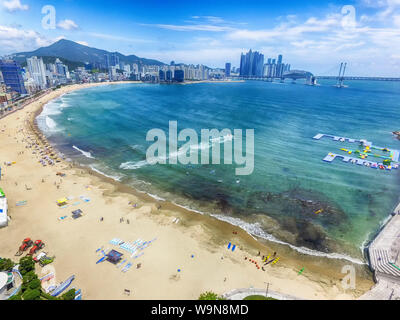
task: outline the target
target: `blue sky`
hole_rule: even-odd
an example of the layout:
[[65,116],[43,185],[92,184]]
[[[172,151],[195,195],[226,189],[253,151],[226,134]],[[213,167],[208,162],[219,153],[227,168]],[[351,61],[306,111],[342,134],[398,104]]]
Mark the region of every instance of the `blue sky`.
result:
[[[400,76],[400,0],[396,0],[298,1],[285,0],[277,1],[217,1],[160,1],[150,0],[142,1],[62,0],[58,1],[26,0],[0,0],[0,55],[21,51],[29,51],[64,38],[99,48],[168,62],[201,63],[213,67],[224,67],[225,62],[231,62],[233,66],[238,66],[241,52],[251,48],[263,52],[266,57],[275,57],[279,54],[283,54],[285,62],[292,64],[292,68],[305,69],[317,74],[336,74],[340,61],[347,61],[349,65],[348,74],[361,75]],[[55,29],[45,29],[42,25],[42,8],[46,5],[55,6]]]

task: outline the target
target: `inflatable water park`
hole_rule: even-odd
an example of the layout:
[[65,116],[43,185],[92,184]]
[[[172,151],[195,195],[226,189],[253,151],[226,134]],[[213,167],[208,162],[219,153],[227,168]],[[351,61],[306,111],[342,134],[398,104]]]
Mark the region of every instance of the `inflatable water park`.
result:
[[364,139],[355,139],[325,134],[319,133],[312,138],[315,140],[319,140],[323,138],[328,138],[336,142],[347,143],[354,144],[355,148],[351,149],[347,148],[341,148],[339,149],[341,153],[337,153],[329,152],[327,156],[322,160],[329,163],[333,162],[336,158],[340,159],[344,162],[372,168],[373,169],[387,170],[398,169],[400,164],[399,159],[400,154],[399,150],[391,149],[384,147],[375,146],[370,142]]

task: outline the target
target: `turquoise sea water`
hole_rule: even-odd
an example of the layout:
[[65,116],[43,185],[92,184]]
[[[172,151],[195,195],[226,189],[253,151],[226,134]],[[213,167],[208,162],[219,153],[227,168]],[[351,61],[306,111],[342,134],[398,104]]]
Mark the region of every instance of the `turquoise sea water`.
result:
[[[382,171],[336,161],[329,164],[322,161],[328,152],[340,153],[340,148],[356,149],[357,145],[324,139],[318,141],[311,138],[319,132],[358,139],[366,139],[379,146],[400,149],[400,143],[390,132],[400,129],[400,82],[348,81],[349,88],[333,88],[334,82],[324,81],[317,88],[298,84],[249,81],[244,83],[226,83],[179,85],[126,84],[99,87],[75,91],[49,103],[38,118],[38,124],[48,137],[67,157],[75,159],[119,180],[149,193],[201,211],[217,214],[235,223],[243,224],[249,232],[267,237],[271,235],[286,242],[324,252],[342,252],[355,256],[360,254],[359,248],[367,237],[377,231],[381,222],[387,217],[398,200],[400,192],[399,176],[400,170]],[[255,129],[255,166],[252,176],[235,176],[235,165],[148,165],[145,160],[146,151],[151,142],[146,141],[146,131],[159,127],[167,132],[170,120],[178,120],[178,129],[193,128],[199,133],[201,129]],[[319,216],[313,212],[320,209],[324,210]]]

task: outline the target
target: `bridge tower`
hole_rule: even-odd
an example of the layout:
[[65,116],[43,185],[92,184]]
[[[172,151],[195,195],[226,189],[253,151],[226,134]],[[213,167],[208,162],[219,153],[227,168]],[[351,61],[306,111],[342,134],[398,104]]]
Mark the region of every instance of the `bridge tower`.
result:
[[337,82],[336,87],[340,88],[347,87],[343,84],[344,80],[344,77],[347,65],[347,62],[343,63],[343,61],[340,66],[339,75],[337,79]]

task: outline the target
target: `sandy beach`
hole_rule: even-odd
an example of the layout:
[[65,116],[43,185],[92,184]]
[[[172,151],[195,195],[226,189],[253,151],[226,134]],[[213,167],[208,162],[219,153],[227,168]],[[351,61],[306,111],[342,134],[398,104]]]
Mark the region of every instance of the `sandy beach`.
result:
[[[46,245],[44,251],[57,257],[52,264],[55,270],[57,283],[75,274],[73,286],[82,290],[83,299],[197,299],[201,292],[210,290],[222,294],[234,289],[252,287],[262,289],[269,283],[270,290],[306,299],[355,299],[373,286],[372,276],[366,265],[353,264],[345,260],[323,258],[298,253],[285,245],[255,239],[243,230],[209,216],[189,211],[165,201],[158,201],[145,194],[92,171],[63,160],[52,165],[43,166],[39,161],[44,147],[33,130],[35,118],[46,103],[63,94],[80,89],[100,85],[119,85],[116,83],[71,85],[50,92],[25,108],[0,119],[0,160],[2,171],[0,186],[7,196],[11,220],[8,226],[0,230],[0,256],[18,260],[14,255],[24,238],[41,239]],[[96,264],[100,257],[95,249],[101,248],[122,251],[125,260],[132,263],[132,267],[126,272],[108,262]],[[114,238],[118,238],[130,243],[140,238],[149,241],[155,239],[139,258],[131,258],[129,253],[108,242]],[[356,289],[343,290],[341,282],[346,274],[341,272],[344,265],[353,265],[356,271]],[[257,268],[249,259],[255,259],[261,267],[261,257],[275,253],[281,258],[277,264],[265,266],[265,271]],[[71,218],[71,212],[78,209],[83,210],[83,216],[75,220]],[[60,208],[55,201],[68,196],[68,206]],[[229,242],[236,245],[237,249],[233,252],[226,248]],[[39,144],[37,152],[31,147],[34,140]],[[124,293],[125,289],[131,290],[130,296]],[[16,162],[8,167],[4,162]],[[21,201],[27,201],[24,205],[15,205]],[[57,172],[62,172],[66,176],[60,177]],[[297,274],[303,267],[304,271],[301,275]],[[60,220],[64,215],[68,218]]]

